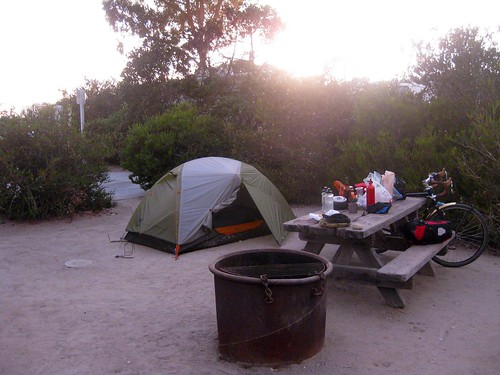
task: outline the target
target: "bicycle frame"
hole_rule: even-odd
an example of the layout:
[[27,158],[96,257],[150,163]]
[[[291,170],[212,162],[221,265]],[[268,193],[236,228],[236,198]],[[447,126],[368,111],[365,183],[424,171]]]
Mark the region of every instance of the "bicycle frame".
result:
[[[425,198],[430,202],[424,206],[425,211],[420,215],[422,219],[426,219],[431,217],[442,209],[446,207],[452,206],[457,204],[457,202],[449,202],[445,203],[437,200],[437,195],[433,194],[432,189],[427,190],[422,192],[406,193],[408,197],[420,197]],[[437,215],[442,219],[441,215]]]
[[[436,202],[432,205],[433,206],[428,208],[425,214],[425,218],[427,218],[431,217],[442,209],[448,207],[453,206],[457,204],[457,202],[451,202],[445,203],[438,201],[433,201]],[[441,217],[442,216],[438,214],[438,216],[440,216]]]

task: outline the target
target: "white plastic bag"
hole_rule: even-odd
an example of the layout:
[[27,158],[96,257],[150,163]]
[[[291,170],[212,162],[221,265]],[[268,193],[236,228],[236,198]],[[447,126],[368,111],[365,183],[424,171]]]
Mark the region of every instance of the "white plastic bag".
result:
[[382,177],[379,172],[370,172],[367,177],[363,180],[368,187],[370,181],[371,179],[375,188],[375,201],[385,203],[392,203],[392,195],[387,190],[381,183]]
[[392,196],[385,188],[385,187],[378,183],[376,183],[375,186],[375,198],[376,202],[391,203],[392,203]]
[[394,172],[386,170],[384,174],[381,179],[381,183],[391,196],[391,198],[394,194],[394,190],[395,174]]
[[382,177],[381,174],[376,171],[372,172],[370,172],[367,177],[363,180],[367,186],[369,183],[370,178],[374,183],[376,182],[380,184],[381,182]]

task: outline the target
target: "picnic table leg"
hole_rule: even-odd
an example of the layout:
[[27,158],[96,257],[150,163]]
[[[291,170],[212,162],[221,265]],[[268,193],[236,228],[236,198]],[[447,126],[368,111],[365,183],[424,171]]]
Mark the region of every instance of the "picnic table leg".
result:
[[[360,243],[358,248],[356,252],[361,261],[366,265],[377,269],[381,268],[384,264],[375,250],[367,243]],[[404,308],[406,303],[404,298],[399,289],[394,288],[384,287],[377,286],[379,291],[389,306],[397,308]]]
[[374,248],[373,247],[372,249],[370,245],[365,245],[364,248],[361,248],[357,251],[356,252],[361,261],[366,265],[375,268],[381,268],[384,264],[377,253],[376,252]]
[[381,294],[384,298],[387,304],[392,307],[399,308],[404,308],[406,303],[404,298],[400,291],[399,290],[394,288],[378,287],[378,289]]
[[303,249],[303,251],[304,251],[318,255],[321,251],[325,245],[324,243],[314,242],[308,241]]
[[431,262],[429,261],[418,271],[417,272],[418,274],[426,276],[435,276],[435,272]]
[[325,245],[325,242],[324,242],[309,238],[306,233],[299,232],[299,239],[300,239],[306,242],[305,247],[301,250],[311,253],[315,253],[313,254],[319,255],[319,254]]
[[349,244],[341,244],[335,253],[332,260],[332,263],[337,264],[349,264],[352,258],[354,251],[353,247]]

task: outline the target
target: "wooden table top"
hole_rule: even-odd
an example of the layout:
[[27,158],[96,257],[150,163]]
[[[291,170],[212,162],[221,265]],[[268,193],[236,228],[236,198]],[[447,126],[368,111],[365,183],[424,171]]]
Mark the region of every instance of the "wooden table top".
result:
[[[348,238],[359,239],[365,238],[373,234],[407,216],[417,211],[425,202],[425,198],[419,198],[407,197],[406,200],[395,201],[387,214],[363,214],[363,210],[359,207],[357,213],[350,213],[346,210],[339,211],[351,219],[351,226],[340,228],[333,228],[321,227],[317,221],[309,218],[309,215],[305,215],[284,223],[284,229],[291,232],[307,233],[309,236],[328,237]],[[314,213],[321,215],[321,210]]]

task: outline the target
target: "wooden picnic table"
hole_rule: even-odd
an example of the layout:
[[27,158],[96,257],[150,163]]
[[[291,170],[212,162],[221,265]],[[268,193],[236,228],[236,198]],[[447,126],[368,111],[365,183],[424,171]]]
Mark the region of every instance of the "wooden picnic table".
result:
[[[340,212],[350,217],[351,223],[348,227],[337,228],[323,227],[315,220],[306,215],[284,223],[285,230],[292,232],[298,232],[300,240],[306,241],[303,251],[319,254],[325,244],[335,244],[340,246],[331,260],[333,265],[332,278],[341,279],[375,285],[390,306],[401,308],[405,306],[405,301],[399,289],[411,289],[413,275],[418,272],[425,275],[433,276],[434,272],[430,262],[433,256],[446,246],[449,241],[432,245],[413,245],[403,237],[388,235],[386,229],[400,224],[408,218],[415,217],[420,207],[425,203],[425,199],[419,198],[408,198],[393,203],[391,208],[387,214],[368,214],[359,208],[357,213]],[[386,264],[377,249],[398,250],[397,256]],[[357,254],[357,259],[352,255]],[[322,215],[321,210],[317,214]]]

